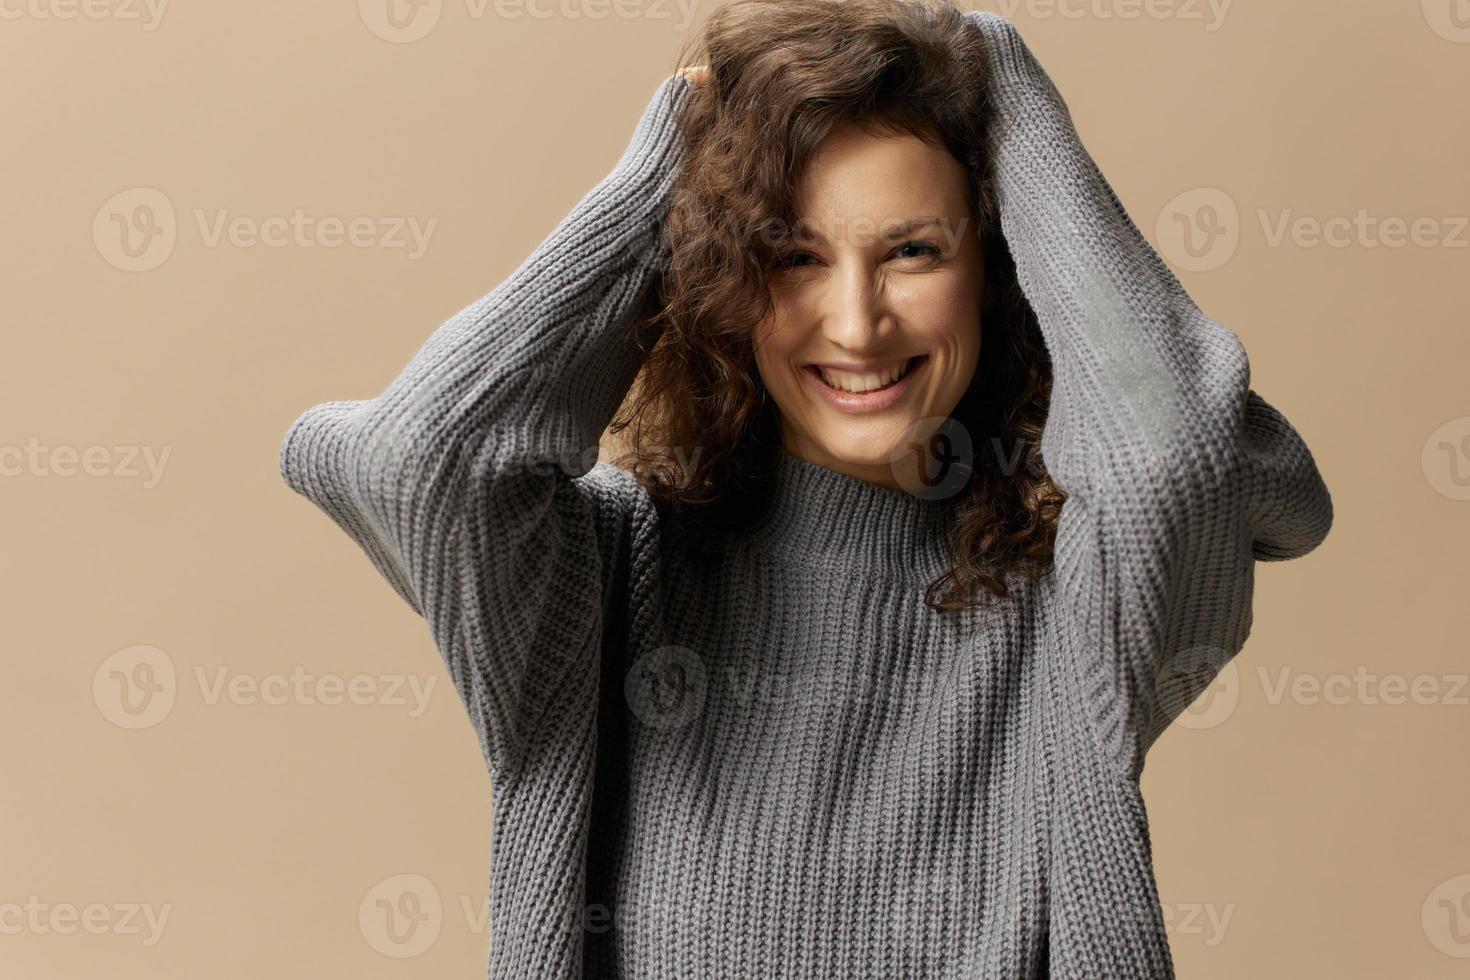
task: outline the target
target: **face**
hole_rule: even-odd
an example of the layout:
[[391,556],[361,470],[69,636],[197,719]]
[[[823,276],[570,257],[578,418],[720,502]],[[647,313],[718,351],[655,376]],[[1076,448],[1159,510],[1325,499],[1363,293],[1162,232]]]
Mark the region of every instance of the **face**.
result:
[[876,136],[849,124],[828,137],[813,156],[797,190],[798,220],[781,260],[769,271],[773,309],[756,334],[756,360],[759,374],[779,410],[783,445],[791,454],[870,482],[904,490],[896,476],[955,407],[971,383],[979,359],[983,271],[980,246],[970,211],[967,170],[953,155],[914,136]]

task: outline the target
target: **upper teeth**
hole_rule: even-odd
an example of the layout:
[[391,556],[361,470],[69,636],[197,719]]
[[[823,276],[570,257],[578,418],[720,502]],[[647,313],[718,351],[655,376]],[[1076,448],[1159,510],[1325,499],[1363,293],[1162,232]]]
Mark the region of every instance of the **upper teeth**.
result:
[[911,360],[907,360],[879,372],[857,373],[820,367],[818,369],[824,381],[831,387],[854,393],[863,393],[884,387],[901,378],[907,371]]

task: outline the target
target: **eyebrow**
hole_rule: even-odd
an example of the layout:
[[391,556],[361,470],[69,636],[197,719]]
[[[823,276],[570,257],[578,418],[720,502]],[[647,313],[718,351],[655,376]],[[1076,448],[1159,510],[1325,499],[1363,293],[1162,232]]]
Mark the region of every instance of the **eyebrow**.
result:
[[885,232],[892,237],[907,234],[915,230],[942,223],[942,218],[928,216],[906,218],[898,222],[884,224]]
[[[880,229],[888,241],[911,233],[916,230],[934,225],[942,224],[944,219],[934,216],[916,216],[879,223],[869,234],[876,234]],[[797,239],[811,241],[827,241],[818,229],[809,229],[806,224],[800,223]]]

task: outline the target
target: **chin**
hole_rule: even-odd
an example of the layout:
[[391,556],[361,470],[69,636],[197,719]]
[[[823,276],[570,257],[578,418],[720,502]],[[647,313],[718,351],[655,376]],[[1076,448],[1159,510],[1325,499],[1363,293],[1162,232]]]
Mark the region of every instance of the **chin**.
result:
[[814,441],[834,460],[853,468],[888,468],[905,440],[905,434],[910,424],[871,426],[846,426],[834,427],[834,431],[817,433]]

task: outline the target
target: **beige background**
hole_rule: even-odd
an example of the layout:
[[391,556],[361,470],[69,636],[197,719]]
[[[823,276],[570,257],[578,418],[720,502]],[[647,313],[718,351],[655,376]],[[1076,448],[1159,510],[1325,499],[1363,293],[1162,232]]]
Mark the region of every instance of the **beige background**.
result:
[[[400,30],[376,1],[141,4],[141,0],[28,0],[0,5],[5,358],[0,379],[5,684],[0,685],[0,973],[15,978],[473,977],[483,975],[490,796],[472,732],[424,628],[341,531],[279,481],[276,451],[288,425],[310,403],[375,395],[439,323],[504,277],[618,158],[646,101],[713,5],[624,0],[621,15],[593,0],[428,3]],[[1203,307],[1245,339],[1256,388],[1306,435],[1334,497],[1337,523],[1325,546],[1303,561],[1260,568],[1254,637],[1223,680],[1156,746],[1143,779],[1178,972],[1182,978],[1445,978],[1470,976],[1470,715],[1465,625],[1470,512],[1470,192],[1465,94],[1470,88],[1470,5],[1463,0],[1206,3],[1114,0],[1005,6],[1069,101],[1085,141],[1133,215]],[[220,214],[262,224],[299,210],[312,221],[368,219],[360,243],[323,248],[330,225],[273,244],[211,233]],[[411,934],[387,933],[379,900],[438,895],[442,910]],[[1350,228],[1338,246],[1312,239],[1312,224],[1365,215],[1418,223],[1418,238],[1393,247],[1393,226]],[[278,682],[296,672],[360,687],[356,703],[331,703]],[[426,251],[390,246],[395,218],[433,224]],[[175,231],[130,258],[114,221]],[[419,706],[405,681],[432,686]]]

